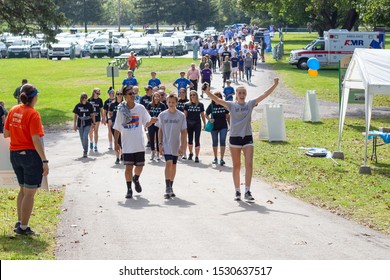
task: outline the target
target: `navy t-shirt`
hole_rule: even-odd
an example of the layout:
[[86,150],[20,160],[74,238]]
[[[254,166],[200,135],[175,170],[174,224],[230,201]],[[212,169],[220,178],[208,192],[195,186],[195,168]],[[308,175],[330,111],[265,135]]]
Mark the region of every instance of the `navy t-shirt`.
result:
[[107,111],[112,112],[111,120],[113,125],[115,123],[118,107],[120,103],[116,101],[114,102],[112,102],[109,106],[109,110]]
[[226,117],[227,114],[229,114],[228,110],[224,107],[223,106],[211,103],[206,110],[206,114],[209,115],[213,114],[212,115],[211,118],[215,120],[214,123],[213,130],[220,130],[228,127]]
[[[94,113],[94,108],[92,104],[88,102],[85,103],[87,104],[78,103],[75,107],[73,111],[73,113],[74,113],[80,117],[77,120],[77,127],[81,127],[82,122],[83,124],[83,126],[90,126],[92,123],[91,114]],[[81,120],[82,118],[86,118],[85,120]]]
[[101,98],[97,98],[97,99],[90,98],[89,100],[88,98],[88,102],[92,104],[94,108],[95,118],[95,119],[97,122],[101,120],[100,111],[101,108],[103,108],[103,102]]
[[179,98],[178,103],[176,107],[179,111],[184,112],[185,104],[189,101],[186,97],[185,99],[180,99]]
[[157,106],[152,105],[152,103],[149,103],[146,107],[147,111],[148,110],[151,117],[158,117],[159,114],[163,111],[167,109],[166,105],[160,102]]
[[201,117],[200,119],[201,112],[204,112],[204,107],[203,103],[199,102],[197,106],[196,104],[191,102],[192,103],[189,103],[185,104],[184,111],[187,111],[187,121],[188,123],[201,122]]
[[146,109],[147,107],[147,105],[151,102],[152,98],[152,96],[144,95],[140,100],[139,104],[143,105]]
[[238,57],[233,57],[231,58],[232,66],[233,68],[238,67],[238,61],[239,61]]

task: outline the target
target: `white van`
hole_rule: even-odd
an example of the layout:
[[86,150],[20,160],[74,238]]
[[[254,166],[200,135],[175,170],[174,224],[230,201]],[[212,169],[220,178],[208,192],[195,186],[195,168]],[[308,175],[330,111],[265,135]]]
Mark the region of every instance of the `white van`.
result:
[[348,55],[352,55],[355,48],[370,48],[383,49],[385,46],[385,37],[384,33],[378,32],[350,32],[347,30],[332,29],[324,32],[324,37],[320,37],[309,44],[304,48],[300,50],[295,50],[291,51],[289,64],[295,65],[300,69],[307,69],[307,60],[313,56],[319,60],[321,67],[328,66],[337,66],[341,58]]

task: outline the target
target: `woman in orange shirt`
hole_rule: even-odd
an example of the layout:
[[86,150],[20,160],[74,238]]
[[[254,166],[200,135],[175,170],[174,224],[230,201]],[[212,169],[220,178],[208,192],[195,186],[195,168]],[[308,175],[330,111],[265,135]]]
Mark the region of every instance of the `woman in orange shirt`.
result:
[[18,220],[14,228],[15,233],[21,235],[37,235],[28,225],[32,211],[34,202],[34,197],[37,190],[41,186],[42,176],[47,176],[49,172],[48,161],[46,157],[41,139],[44,135],[43,127],[39,113],[34,108],[38,98],[38,91],[32,84],[25,84],[21,89],[20,97],[22,104],[16,105],[10,110],[5,123],[4,138],[10,137],[10,159],[19,183],[20,189],[17,200],[17,208]]

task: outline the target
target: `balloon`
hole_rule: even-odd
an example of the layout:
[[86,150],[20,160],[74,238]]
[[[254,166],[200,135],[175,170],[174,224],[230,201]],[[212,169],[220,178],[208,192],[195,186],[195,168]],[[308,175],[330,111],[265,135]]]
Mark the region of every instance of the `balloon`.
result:
[[318,71],[317,70],[309,69],[308,68],[308,73],[311,77],[315,77],[318,76]]
[[307,63],[308,67],[309,68],[313,70],[319,70],[320,68],[320,63],[317,58],[313,57],[309,59],[308,59]]

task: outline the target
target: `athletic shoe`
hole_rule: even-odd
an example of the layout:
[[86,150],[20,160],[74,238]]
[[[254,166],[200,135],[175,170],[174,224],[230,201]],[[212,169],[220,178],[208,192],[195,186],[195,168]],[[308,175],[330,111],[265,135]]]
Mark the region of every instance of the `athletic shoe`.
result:
[[188,160],[192,160],[193,158],[193,154],[189,154]]
[[111,150],[113,149],[112,143],[110,141],[108,149]]
[[216,165],[218,163],[218,159],[216,158],[215,158],[212,163],[212,164]]
[[166,199],[170,199],[170,195],[171,194],[167,193],[165,194],[164,195],[165,200]]
[[241,193],[238,191],[236,191],[235,196],[235,201],[240,201],[241,199]]
[[153,161],[155,157],[155,151],[152,151],[151,156],[151,160]]
[[160,155],[158,151],[156,155],[156,160],[159,161],[160,161]]
[[245,194],[245,199],[248,200],[252,201],[255,200],[252,196],[250,191],[247,191]]
[[93,148],[93,143],[91,141],[90,146],[90,150],[94,149]]
[[183,160],[186,160],[187,158],[185,153],[182,157]]
[[19,226],[15,231],[16,234],[19,235],[32,235],[37,236],[40,234],[33,232],[35,231],[32,231],[30,227],[28,227],[24,230]]
[[18,221],[17,223],[16,221],[14,228],[14,232],[16,232],[17,228],[20,227],[21,223]]
[[222,158],[220,161],[220,165],[223,166],[225,165],[225,162]]
[[115,164],[119,164],[120,162],[119,158],[117,158],[115,162]]
[[94,146],[94,152],[98,152],[97,146]]
[[135,186],[135,189],[137,193],[141,193],[142,192],[142,188],[139,182],[139,180],[136,181],[135,178],[135,176],[133,176],[132,180]]
[[134,196],[133,195],[132,189],[128,189],[127,193],[125,197],[125,198],[130,199]]
[[199,163],[199,158],[197,157],[195,157],[195,163]]
[[87,157],[87,152],[83,152],[83,158],[87,158],[88,156]]
[[171,198],[172,197],[176,197],[175,192],[174,194],[173,189],[171,189],[169,194]]

